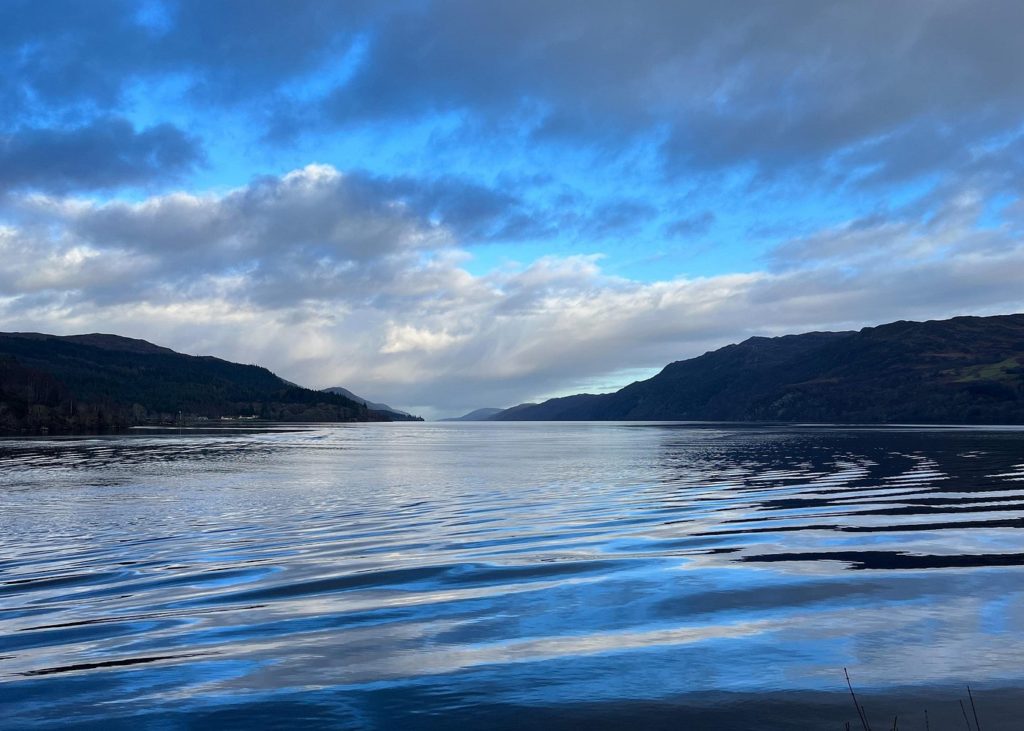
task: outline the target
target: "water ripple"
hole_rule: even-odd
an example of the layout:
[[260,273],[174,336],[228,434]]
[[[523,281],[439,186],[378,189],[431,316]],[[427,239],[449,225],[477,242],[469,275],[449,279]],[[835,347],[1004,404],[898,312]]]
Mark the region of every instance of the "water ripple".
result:
[[77,718],[87,725],[157,713],[203,713],[218,704],[328,689],[344,693],[326,706],[358,726],[382,698],[412,698],[445,714],[480,703],[551,704],[671,698],[698,691],[765,692],[832,689],[834,669],[849,666],[863,685],[1019,684],[1024,632],[1024,432],[1014,430],[846,429],[661,425],[426,425],[319,426],[265,431],[156,434],[103,438],[0,441],[0,685],[19,728]]

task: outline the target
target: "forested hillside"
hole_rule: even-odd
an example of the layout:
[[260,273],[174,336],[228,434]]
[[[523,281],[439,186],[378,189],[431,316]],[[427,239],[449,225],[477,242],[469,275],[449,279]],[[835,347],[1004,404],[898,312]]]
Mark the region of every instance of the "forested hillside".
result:
[[757,337],[687,360],[672,363],[651,379],[636,382],[612,394],[571,396],[507,410],[492,418],[499,420],[706,420],[892,423],[896,422],[1024,424],[1024,315],[961,317],[943,321],[898,322],[853,332],[824,333],[818,332],[772,338]]
[[184,355],[143,341],[109,335],[93,335],[62,337],[32,333],[0,333],[0,431],[57,432],[117,429],[145,423],[211,420],[239,416],[284,421],[354,421],[387,420],[386,416],[342,396],[310,390],[287,383],[265,368],[228,362],[217,358]]

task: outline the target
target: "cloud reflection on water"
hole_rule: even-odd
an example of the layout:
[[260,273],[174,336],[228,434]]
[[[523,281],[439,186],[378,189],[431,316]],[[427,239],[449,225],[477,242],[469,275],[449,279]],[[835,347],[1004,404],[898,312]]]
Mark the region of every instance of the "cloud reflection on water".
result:
[[466,425],[420,424],[259,432],[0,442],[0,683],[25,725],[58,709],[73,717],[89,705],[126,718],[145,707],[183,713],[241,699],[333,689],[340,697],[325,703],[336,711],[370,688],[419,699],[427,687],[437,712],[501,702],[553,704],[672,698],[695,692],[833,691],[838,669],[848,665],[866,691],[890,686],[1019,685],[1024,617],[1024,567],[1024,501],[1018,480],[1023,436],[1020,431],[689,427],[602,425]]

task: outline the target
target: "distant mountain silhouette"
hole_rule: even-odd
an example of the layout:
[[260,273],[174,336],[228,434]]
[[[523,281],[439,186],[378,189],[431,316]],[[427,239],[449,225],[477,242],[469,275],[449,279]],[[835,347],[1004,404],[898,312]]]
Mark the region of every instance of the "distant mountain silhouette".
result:
[[286,382],[267,369],[253,365],[243,365],[215,358],[186,355],[143,341],[103,333],[62,337],[35,333],[0,333],[0,431],[57,432],[115,429],[146,423],[170,423],[240,417],[287,421],[386,421],[392,418],[345,397],[302,388]]
[[757,337],[687,360],[672,363],[651,379],[634,383],[614,393],[599,395],[584,394],[554,399],[532,406],[518,406],[495,415],[493,420],[708,420],[873,423],[1024,423],[1024,314],[988,317],[959,317],[944,321],[900,322],[848,332],[815,332],[771,338]]
[[393,416],[394,420],[423,420],[403,410],[396,409],[386,404],[377,402],[372,402],[355,394],[347,389],[339,386],[322,389],[323,392],[340,395],[362,404],[375,411],[385,412]]
[[489,420],[496,415],[507,410],[503,409],[490,407],[477,409],[466,414],[460,417],[455,417],[442,419],[439,421],[484,421]]
[[[499,413],[491,416],[486,420],[519,420],[519,414],[526,413],[537,407],[543,405],[531,402],[524,403],[504,409]],[[588,396],[584,394],[579,396],[581,398]]]

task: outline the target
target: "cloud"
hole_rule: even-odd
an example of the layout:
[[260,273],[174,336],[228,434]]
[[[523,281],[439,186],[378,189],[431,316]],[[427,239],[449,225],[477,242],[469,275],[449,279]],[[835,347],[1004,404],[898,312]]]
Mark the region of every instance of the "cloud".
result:
[[795,171],[841,182],[884,184],[977,168],[1020,173],[1020,154],[998,155],[1001,147],[1020,148],[1024,77],[1016,29],[1024,23],[1024,6],[1008,0],[978,4],[965,0],[926,4],[787,0],[770,4],[639,3],[569,0],[481,3],[468,1],[375,3],[290,2],[287,14],[270,2],[155,2],[160,13],[142,13],[133,3],[113,3],[101,14],[68,2],[45,6],[13,0],[0,7],[0,58],[9,72],[0,84],[10,123],[24,124],[30,116],[117,114],[129,89],[155,87],[170,79],[183,89],[178,101],[198,116],[212,107],[244,109],[254,120],[322,135],[339,126],[411,123],[438,115],[456,115],[488,146],[516,152],[540,143],[576,149],[597,148],[604,158],[620,155],[632,139],[655,147],[666,172],[748,169],[768,177]]
[[684,238],[698,236],[708,232],[716,220],[715,214],[711,211],[704,211],[696,214],[675,219],[668,223],[664,229],[665,236],[669,238]]
[[133,21],[132,2],[112,0],[101,14],[91,7],[64,0],[56,0],[45,8],[30,0],[10,0],[0,4],[0,58],[5,72],[0,80],[0,99],[6,100],[5,118],[15,120],[23,113],[75,108],[86,106],[109,110],[119,99],[122,89],[132,74],[138,73],[146,63],[146,37]]
[[270,89],[316,68],[334,54],[342,53],[365,22],[367,4],[356,1],[342,4],[310,0],[294,0],[283,13],[280,4],[263,0],[224,0],[213,4],[196,0],[156,0],[143,4],[128,0],[108,0],[101,14],[92,7],[68,0],[55,0],[44,7],[30,0],[8,0],[0,5],[0,57],[7,71],[0,83],[0,94],[20,103],[8,112],[91,108],[108,111],[118,106],[131,84],[161,76],[188,75],[188,91],[205,102],[231,103],[261,90]]
[[282,176],[260,178],[245,187],[217,195],[167,194],[134,202],[116,201],[105,202],[37,195],[22,196],[15,207],[20,224],[19,237],[35,236],[33,243],[23,245],[38,250],[88,250],[125,268],[123,280],[105,287],[80,287],[86,263],[64,269],[64,279],[53,279],[53,288],[74,292],[81,298],[108,302],[120,299],[172,300],[203,296],[212,287],[235,287],[233,295],[258,306],[279,301],[334,299],[340,291],[351,298],[380,296],[382,283],[395,277],[400,262],[414,262],[422,253],[444,249],[449,233],[412,210],[374,180],[360,175],[343,175],[330,166],[311,165]]
[[[288,379],[316,386],[343,385],[434,416],[486,405],[505,405],[578,388],[598,377],[655,367],[752,335],[856,327],[897,319],[1023,310],[1024,247],[1010,223],[982,227],[978,195],[963,191],[939,208],[914,217],[877,216],[836,226],[778,245],[771,270],[646,282],[606,274],[599,254],[542,257],[525,265],[472,274],[464,268],[472,252],[453,230],[401,199],[385,181],[315,165],[219,194],[154,196],[137,202],[98,202],[68,197],[30,195],[20,198],[16,222],[0,228],[0,328],[70,332],[104,329],[153,340],[189,353],[199,352],[268,365]],[[397,187],[408,199],[411,179]]]
[[191,169],[204,158],[199,142],[171,124],[162,124],[138,131],[126,120],[112,117],[95,120],[85,125],[71,128],[20,128],[9,134],[0,133],[0,191],[25,188],[61,192],[84,189],[100,189],[149,183],[154,180],[170,181]]
[[[364,172],[342,173],[330,165],[312,164],[281,176],[264,176],[243,187],[216,194],[169,193],[132,201],[102,201],[56,195],[28,194],[12,197],[11,214],[17,221],[22,252],[78,249],[117,258],[121,280],[102,287],[78,287],[89,265],[85,262],[54,270],[46,280],[83,298],[108,300],[139,298],[186,298],[203,287],[244,281],[245,286],[235,295],[259,307],[294,299],[299,292],[306,301],[335,300],[341,292],[349,301],[372,299],[384,304],[417,293],[437,275],[436,261],[446,261],[456,243],[461,247],[494,239],[517,217],[528,217],[534,226],[548,225],[531,217],[516,197],[450,177],[423,180],[372,176]],[[571,220],[578,228],[592,225],[585,214]],[[417,271],[420,281],[409,281],[410,271]]]
[[[794,169],[814,169],[848,178],[905,179],[969,163],[971,145],[1018,132],[1024,104],[1016,90],[1024,83],[1015,30],[1024,20],[1024,9],[1015,2],[990,3],[981,12],[974,3],[957,1],[921,6],[844,2],[750,4],[646,3],[627,7],[617,2],[475,3],[429,3],[395,13],[387,22],[369,26],[367,52],[353,75],[324,97],[320,114],[345,122],[457,112],[503,124],[510,115],[533,127],[538,138],[580,145],[639,135],[665,139],[661,153],[670,169],[719,170],[740,166],[771,174]],[[846,157],[842,168],[831,164],[837,154]]]

